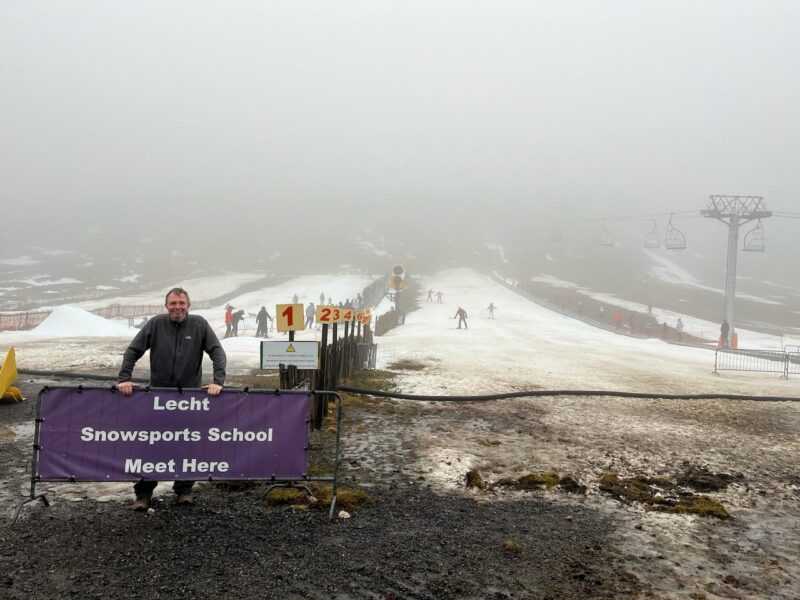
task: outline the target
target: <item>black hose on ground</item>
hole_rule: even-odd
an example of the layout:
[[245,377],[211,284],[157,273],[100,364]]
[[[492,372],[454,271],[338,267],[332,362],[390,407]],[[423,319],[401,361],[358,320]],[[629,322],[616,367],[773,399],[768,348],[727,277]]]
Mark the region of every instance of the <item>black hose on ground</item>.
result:
[[[655,392],[632,392],[608,390],[538,390],[511,392],[496,394],[461,396],[438,396],[406,394],[342,386],[337,386],[337,391],[355,394],[406,400],[425,401],[476,402],[529,397],[576,396],[580,397],[597,396],[650,399],[706,400],[711,399],[759,401],[768,402],[800,402],[800,397],[758,396],[718,393],[696,394],[671,394]],[[48,371],[19,369],[17,373],[52,378],[85,379],[117,382],[117,376],[86,373],[80,373],[61,371]],[[133,378],[134,383],[148,383],[149,379]]]
[[338,386],[337,391],[355,394],[407,400],[426,401],[456,401],[475,402],[528,397],[575,396],[603,396],[627,398],[700,400],[711,399],[800,402],[800,397],[755,396],[719,393],[701,394],[670,394],[654,392],[631,392],[607,390],[542,390],[511,392],[498,394],[463,396],[436,396],[405,394],[364,389],[345,386]]

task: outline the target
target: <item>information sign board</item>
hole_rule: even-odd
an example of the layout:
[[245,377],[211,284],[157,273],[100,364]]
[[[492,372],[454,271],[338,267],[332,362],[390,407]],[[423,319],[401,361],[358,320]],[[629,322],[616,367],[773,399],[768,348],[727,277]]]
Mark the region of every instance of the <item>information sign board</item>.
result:
[[313,341],[266,341],[261,341],[261,369],[278,369],[280,364],[295,366],[302,369],[319,369],[319,342]]
[[223,392],[215,397],[202,390],[135,390],[130,398],[110,389],[54,388],[42,391],[37,465],[35,476],[42,480],[113,481],[200,479],[244,479],[297,478],[305,475],[310,395],[267,392]]

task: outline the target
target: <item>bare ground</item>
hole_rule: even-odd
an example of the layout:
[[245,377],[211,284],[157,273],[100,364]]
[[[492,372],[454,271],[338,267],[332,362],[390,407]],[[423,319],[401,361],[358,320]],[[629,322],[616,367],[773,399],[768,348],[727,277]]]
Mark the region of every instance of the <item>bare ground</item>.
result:
[[[153,515],[132,514],[128,484],[41,486],[50,490],[51,507],[29,506],[15,527],[4,526],[0,535],[0,598],[108,597],[229,596],[251,598],[568,598],[623,597],[688,598],[800,598],[800,543],[799,404],[791,402],[640,400],[607,397],[519,399],[484,403],[414,402],[347,397],[343,433],[343,485],[368,492],[373,501],[349,510],[352,516],[329,524],[325,510],[267,506],[262,486],[235,492],[210,484],[198,485],[198,505],[187,511],[173,506],[164,484]],[[689,469],[703,469],[732,476],[727,488],[705,493],[729,511],[731,519],[651,511],[642,503],[624,501],[599,490],[602,473],[677,479]],[[24,468],[31,446],[31,403],[0,407],[0,508],[6,520],[28,489]],[[586,494],[569,494],[561,487],[521,490],[492,484],[545,470],[568,475],[587,487]],[[480,471],[488,489],[465,489],[465,476],[469,470]],[[398,376],[400,388],[425,378],[425,369]],[[23,382],[24,392],[33,397],[42,381]]]

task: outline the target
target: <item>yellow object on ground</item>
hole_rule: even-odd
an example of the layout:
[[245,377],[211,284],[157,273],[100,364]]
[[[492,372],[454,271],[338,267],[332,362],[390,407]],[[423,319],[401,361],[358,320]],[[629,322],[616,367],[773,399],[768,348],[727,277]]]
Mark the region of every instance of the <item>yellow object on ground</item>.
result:
[[9,347],[8,352],[0,370],[0,401],[11,400],[18,402],[23,400],[20,390],[12,385],[16,380],[18,375],[15,357],[15,351],[13,347]]

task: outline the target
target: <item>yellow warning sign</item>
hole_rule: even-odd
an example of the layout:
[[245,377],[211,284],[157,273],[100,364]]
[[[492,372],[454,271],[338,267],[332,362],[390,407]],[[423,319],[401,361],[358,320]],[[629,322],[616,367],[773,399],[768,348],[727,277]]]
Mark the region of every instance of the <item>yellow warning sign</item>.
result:
[[291,344],[287,347],[286,352],[296,352],[296,351],[293,345]]

